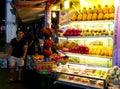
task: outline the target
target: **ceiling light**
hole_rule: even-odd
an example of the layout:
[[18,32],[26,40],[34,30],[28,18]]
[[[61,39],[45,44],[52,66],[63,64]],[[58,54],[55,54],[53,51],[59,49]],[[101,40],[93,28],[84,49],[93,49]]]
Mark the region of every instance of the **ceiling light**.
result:
[[70,4],[68,0],[65,0],[64,3],[64,8],[67,9],[70,7]]
[[53,19],[54,18],[56,18],[56,13],[54,11],[52,14]]

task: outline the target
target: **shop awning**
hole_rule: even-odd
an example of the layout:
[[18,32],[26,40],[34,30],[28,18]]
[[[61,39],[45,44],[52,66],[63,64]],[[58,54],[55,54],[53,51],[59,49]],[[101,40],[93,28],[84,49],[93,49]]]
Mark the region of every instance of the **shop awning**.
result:
[[13,7],[17,18],[17,22],[21,22],[20,21],[23,23],[32,21],[37,20],[44,16],[45,15],[45,11],[47,4],[46,6],[46,2],[50,2],[50,0],[13,0],[12,3],[12,7]]

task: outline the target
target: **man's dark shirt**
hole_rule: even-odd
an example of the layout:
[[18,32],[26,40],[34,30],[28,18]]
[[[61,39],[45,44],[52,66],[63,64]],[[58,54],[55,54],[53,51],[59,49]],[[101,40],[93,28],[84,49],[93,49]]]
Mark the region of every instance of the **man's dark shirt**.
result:
[[16,38],[13,38],[10,43],[10,44],[13,48],[12,53],[11,55],[15,57],[19,57],[17,58],[22,57],[23,57],[23,52],[24,54],[23,49],[24,45],[26,45],[27,44],[25,40],[23,39],[22,39],[18,41],[17,42]]

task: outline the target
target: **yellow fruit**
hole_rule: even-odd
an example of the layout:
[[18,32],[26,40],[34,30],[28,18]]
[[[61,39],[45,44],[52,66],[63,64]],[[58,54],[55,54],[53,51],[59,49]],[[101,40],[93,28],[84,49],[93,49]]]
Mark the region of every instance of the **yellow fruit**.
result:
[[96,52],[96,55],[100,55],[101,50],[99,48]]
[[83,21],[87,20],[87,14],[83,14],[83,18],[82,19]]
[[93,6],[93,13],[97,13],[97,9],[96,6]]
[[98,6],[98,11],[96,12],[101,13],[103,12],[103,10],[99,4]]
[[75,21],[77,19],[77,15],[75,14],[73,14],[71,18],[72,21]]
[[105,53],[104,54],[105,56],[109,56],[109,51],[108,50],[104,50]]
[[91,13],[87,15],[87,20],[91,20],[92,18],[92,13]]
[[108,4],[107,6],[106,4],[103,10],[104,15],[105,14],[109,12]]
[[108,20],[110,16],[109,13],[105,13],[107,14],[104,14],[103,18],[104,20]]
[[86,7],[85,6],[82,10],[82,13],[85,14],[87,13]]
[[109,19],[114,19],[114,15],[116,15],[114,13],[110,13],[109,15]]
[[112,50],[108,50],[110,58],[111,56],[112,58]]
[[104,13],[99,13],[98,16],[98,20],[102,20],[104,15],[102,14]]
[[61,43],[57,43],[56,46],[57,49],[62,49],[63,48],[63,44]]
[[77,20],[80,21],[82,20],[83,16],[81,13],[77,16]]
[[109,13],[114,13],[115,9],[113,4],[109,9]]
[[95,55],[97,50],[95,48],[92,52],[93,55]]
[[104,50],[102,49],[100,53],[101,56],[105,55],[104,54]]
[[97,13],[93,13],[92,18],[92,20],[97,20]]

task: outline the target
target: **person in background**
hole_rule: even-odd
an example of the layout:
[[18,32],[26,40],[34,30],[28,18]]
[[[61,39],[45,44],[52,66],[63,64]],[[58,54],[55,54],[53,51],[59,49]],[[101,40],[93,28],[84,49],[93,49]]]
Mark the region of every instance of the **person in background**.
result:
[[17,36],[10,41],[10,45],[8,49],[7,58],[11,58],[9,59],[10,63],[10,81],[14,81],[15,77],[15,73],[16,65],[18,66],[18,80],[21,80],[22,78],[22,72],[24,64],[24,60],[26,59],[27,50],[28,48],[28,44],[24,38],[23,40],[24,32],[21,30],[17,30],[16,33]]

